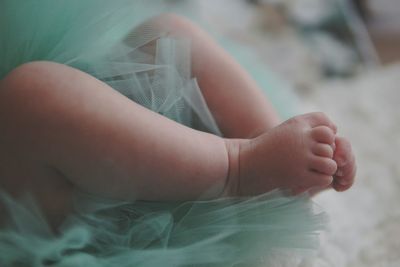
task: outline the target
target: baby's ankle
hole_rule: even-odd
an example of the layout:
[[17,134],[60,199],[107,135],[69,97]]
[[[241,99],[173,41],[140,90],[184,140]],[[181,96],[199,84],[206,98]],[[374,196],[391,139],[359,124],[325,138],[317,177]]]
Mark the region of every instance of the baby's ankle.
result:
[[226,147],[229,164],[228,165],[228,171],[226,179],[225,186],[224,190],[222,194],[224,196],[236,196],[240,195],[240,158],[241,148],[245,143],[249,141],[248,139],[224,139]]

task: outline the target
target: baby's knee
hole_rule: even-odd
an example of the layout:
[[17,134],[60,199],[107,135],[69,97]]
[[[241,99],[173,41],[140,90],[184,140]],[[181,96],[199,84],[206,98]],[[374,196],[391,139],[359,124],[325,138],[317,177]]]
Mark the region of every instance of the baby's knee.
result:
[[58,63],[43,61],[39,61],[35,62],[26,63],[16,68],[6,75],[3,80],[0,81],[0,106],[17,104],[32,104],[37,102],[42,105],[50,96],[57,92],[60,84],[64,84],[69,82],[66,77],[71,77],[71,72],[75,78],[79,78],[79,71],[67,66]]
[[151,23],[158,29],[168,33],[170,35],[174,36],[178,36],[189,37],[194,35],[201,30],[200,28],[188,19],[182,16],[172,13],[165,13],[155,17],[148,22]]
[[60,68],[61,64],[51,62],[43,61],[36,61],[23,64],[19,66],[6,75],[3,80],[0,81],[0,85],[1,89],[0,93],[5,94],[4,92],[20,90],[33,90],[37,87],[44,87],[39,85],[45,83],[53,74],[55,72]]
[[69,73],[73,72],[75,79],[79,79],[79,73],[71,68],[61,64],[42,61],[40,62],[32,62],[21,65],[10,72],[4,79],[0,81],[0,124],[2,127],[15,126],[27,124],[35,118],[41,118],[45,114],[51,113],[49,111],[58,103],[62,95],[64,88],[60,87],[61,84],[67,84],[71,82]]

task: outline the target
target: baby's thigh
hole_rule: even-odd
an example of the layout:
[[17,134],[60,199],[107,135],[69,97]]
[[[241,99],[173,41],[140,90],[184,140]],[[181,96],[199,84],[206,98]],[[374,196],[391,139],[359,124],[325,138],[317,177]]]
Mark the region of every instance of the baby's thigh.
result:
[[[55,169],[36,159],[29,156],[29,146],[25,149],[5,149],[0,152],[0,187],[1,191],[0,202],[0,224],[4,223],[4,218],[8,217],[5,206],[4,197],[7,195],[17,199],[29,197],[35,202],[29,204],[30,206],[37,205],[44,215],[48,218],[50,223],[55,226],[59,224],[72,209],[72,200],[74,188],[72,184]],[[15,209],[14,205],[7,208]]]
[[13,151],[18,154],[23,154],[26,159],[28,157],[44,163],[48,158],[48,152],[52,149],[49,145],[56,139],[63,134],[62,127],[70,120],[79,121],[79,117],[74,115],[75,111],[85,107],[77,104],[80,96],[76,93],[84,89],[79,87],[85,84],[91,77],[79,71],[60,64],[48,62],[32,62],[20,66],[9,73],[4,79],[0,81],[0,127],[1,131],[0,140],[0,144],[2,150]]
[[[47,62],[31,62],[23,65],[10,72],[0,83],[0,189],[13,196],[29,194],[34,197],[52,221],[58,221],[70,208],[70,203],[73,186],[51,163],[51,158],[55,158],[62,153],[53,148],[54,140],[58,139],[62,133],[57,130],[56,124],[63,124],[69,115],[57,112],[57,107],[64,106],[66,101],[72,101],[64,96],[69,92],[64,90],[65,84],[72,82],[63,78],[71,69],[63,65]],[[73,74],[75,80],[84,82],[86,78],[75,70]]]
[[[199,41],[198,39],[205,38],[203,37],[208,36],[205,31],[185,17],[176,14],[170,13],[164,13],[151,18],[142,23],[138,27],[134,28],[130,35],[128,35],[127,42],[134,41],[134,42],[138,40],[142,41],[142,36],[148,36],[154,35],[154,39],[167,35],[169,36],[188,39],[194,41]],[[155,47],[155,42],[150,42],[152,43],[146,45],[149,49],[151,51],[150,49]]]

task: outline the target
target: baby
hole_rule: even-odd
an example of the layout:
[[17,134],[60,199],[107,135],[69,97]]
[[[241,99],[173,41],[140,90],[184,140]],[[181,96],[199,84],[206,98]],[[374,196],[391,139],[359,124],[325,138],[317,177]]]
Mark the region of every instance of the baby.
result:
[[131,200],[189,200],[201,197],[214,198],[225,196],[252,196],[278,188],[290,189],[295,194],[307,191],[313,193],[331,187],[338,191],[344,191],[352,186],[356,170],[354,157],[348,140],[337,136],[337,128],[324,113],[312,113],[294,117],[280,124],[276,113],[248,74],[201,30],[183,18],[170,14],[157,17],[148,22],[173,36],[189,38],[192,42],[192,74],[196,77],[207,104],[223,134],[224,138],[184,126],[139,105],[120,94],[104,83],[85,73],[64,65],[48,62],[31,62],[16,68],[0,81],[0,187],[13,195],[29,191],[35,196],[50,219],[55,222],[60,221],[71,209],[72,192],[77,188],[91,193],[113,198]]

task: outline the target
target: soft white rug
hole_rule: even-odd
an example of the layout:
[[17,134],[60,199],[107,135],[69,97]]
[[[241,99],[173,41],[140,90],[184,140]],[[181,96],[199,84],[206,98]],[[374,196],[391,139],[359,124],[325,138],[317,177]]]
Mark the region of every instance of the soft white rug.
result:
[[350,139],[357,157],[358,167],[357,180],[353,188],[346,193],[325,192],[316,198],[317,202],[328,212],[331,218],[331,230],[324,238],[319,258],[314,266],[333,266],[337,267],[364,266],[379,267],[400,266],[400,114],[400,65],[395,65],[385,68],[367,72],[352,80],[331,82],[323,84],[313,91],[303,97],[304,111],[321,110],[326,111],[339,126],[339,133]]

